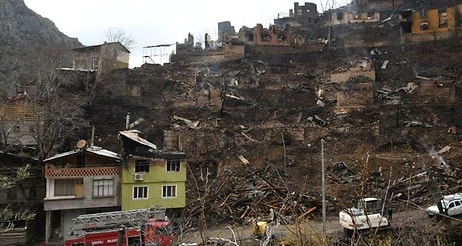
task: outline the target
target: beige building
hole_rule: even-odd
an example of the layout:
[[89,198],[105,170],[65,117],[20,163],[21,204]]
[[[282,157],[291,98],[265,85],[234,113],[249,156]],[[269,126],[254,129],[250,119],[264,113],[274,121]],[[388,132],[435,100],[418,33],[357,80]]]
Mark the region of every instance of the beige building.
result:
[[111,71],[115,69],[128,68],[129,64],[129,57],[130,51],[124,46],[119,42],[113,42],[109,43],[104,43],[99,45],[87,46],[82,47],[73,49],[73,69],[78,70],[87,70],[96,71],[99,73],[105,73]]

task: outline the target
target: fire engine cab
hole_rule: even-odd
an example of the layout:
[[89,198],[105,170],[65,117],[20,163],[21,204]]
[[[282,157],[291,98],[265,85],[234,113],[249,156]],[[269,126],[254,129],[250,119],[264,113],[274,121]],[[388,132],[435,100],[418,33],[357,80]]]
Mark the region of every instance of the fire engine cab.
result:
[[150,246],[169,246],[173,245],[173,236],[166,231],[169,224],[168,218],[165,215],[165,210],[148,208],[150,209],[145,209],[121,211],[80,215],[74,219],[74,224],[69,234],[65,239],[65,246],[93,246],[97,245],[114,246],[139,246],[143,245]]

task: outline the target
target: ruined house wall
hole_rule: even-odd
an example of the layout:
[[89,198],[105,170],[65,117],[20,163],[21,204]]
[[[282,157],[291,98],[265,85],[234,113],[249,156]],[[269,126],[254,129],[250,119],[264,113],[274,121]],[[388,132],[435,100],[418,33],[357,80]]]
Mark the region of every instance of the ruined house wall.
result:
[[325,46],[325,44],[321,42],[312,42],[314,43],[305,44],[303,47],[302,45],[298,46],[250,46],[246,47],[246,49],[247,53],[252,54],[258,54],[262,56],[270,56],[273,54],[283,54],[290,53],[292,54],[304,52],[317,52],[323,50]]
[[310,18],[315,19],[319,18],[317,10],[317,5],[314,3],[309,2],[305,2],[304,5],[301,5],[297,2],[295,2],[294,5],[294,9],[290,11],[290,17],[301,18]]
[[[192,64],[214,62],[223,62],[227,60],[227,58],[225,58],[225,51],[223,50],[216,50],[212,51],[197,51],[189,53],[181,54],[176,54],[171,56],[171,62],[182,62]],[[238,50],[238,48],[235,49],[237,50],[231,49],[232,53],[228,53],[232,58],[235,54],[234,51]]]
[[334,83],[343,83],[347,81],[352,78],[360,76],[368,78],[372,80],[373,81],[375,81],[376,77],[375,75],[375,71],[371,69],[366,69],[354,68],[345,72],[339,73],[334,73],[330,75],[330,81]]
[[19,104],[6,104],[0,105],[0,113],[2,116],[2,120],[6,122],[7,121],[15,121],[19,122],[23,124],[36,124],[38,119],[43,118],[43,108],[32,105],[27,104],[29,103],[21,103]]
[[274,19],[274,24],[279,27],[283,27],[287,25],[294,26],[309,26],[314,25],[319,22],[319,15],[317,9],[317,5],[313,3],[305,2],[305,5],[301,5],[297,2],[294,3],[294,8],[289,10],[289,16],[280,18],[278,14],[278,19]]
[[445,104],[456,103],[457,101],[455,83],[451,81],[442,82],[436,81],[430,80],[432,81],[420,81],[416,91],[415,97],[413,101],[414,103],[423,104]]
[[291,39],[291,29],[288,25],[284,30],[280,30],[275,27],[277,26],[271,25],[268,29],[264,29],[261,24],[257,24],[257,26],[252,30],[253,38],[253,42],[247,43],[252,45],[267,46],[290,46],[293,42]]
[[92,70],[100,70],[101,68],[101,58],[100,49],[96,49],[98,50],[94,50],[87,52],[74,52],[73,59],[73,69]]
[[455,11],[459,16],[462,15],[462,4],[459,4],[455,5]]
[[101,68],[100,72],[106,73],[107,72],[116,69],[124,68],[128,68],[129,60],[129,53],[123,51],[121,47],[120,47],[118,43],[110,43],[112,44],[103,45],[102,44],[100,58],[101,56]]
[[370,0],[368,1],[369,9],[383,10],[384,9],[392,9],[393,7],[393,1],[395,4],[395,9],[397,5],[399,1],[399,0],[390,1],[376,0]]
[[224,48],[224,59],[227,60],[233,60],[243,58],[245,55],[245,49],[244,45],[233,45],[229,44],[231,45],[225,45]]
[[394,41],[385,40],[381,41],[370,41],[359,39],[357,39],[353,37],[349,37],[349,38],[344,39],[342,43],[340,45],[334,44],[333,46],[341,47],[346,48],[365,47],[382,47],[392,45]]
[[[414,11],[412,14],[412,33],[415,34],[433,33],[438,32],[446,32],[455,29],[455,7],[448,7],[445,12],[441,12],[437,9],[430,9],[425,13],[426,10],[420,11]],[[421,15],[423,11],[425,15]],[[443,20],[445,23],[443,26]]]
[[129,64],[129,53],[125,52],[123,52],[119,50],[117,54],[115,68],[117,69],[124,68],[128,68]]
[[[421,11],[416,11],[412,12],[411,19],[411,33],[403,33],[401,37],[402,42],[409,43],[414,43],[447,39],[453,36],[454,33],[452,32],[455,28],[455,8],[451,7],[446,9],[446,16],[440,16],[441,12],[437,9],[432,9],[427,12],[426,16],[421,16]],[[440,25],[440,21],[447,24],[443,25]]]
[[349,83],[341,86],[338,90],[336,94],[336,98],[337,102],[336,106],[341,108],[348,107],[353,107],[370,106],[374,104],[373,83]]
[[375,23],[379,21],[380,19],[380,13],[375,11],[372,15],[367,12],[358,12],[360,13],[352,12],[334,12],[332,15],[332,24],[335,25],[347,24],[366,23]]
[[432,41],[449,39],[449,38],[453,37],[454,34],[451,32],[426,32],[428,33],[414,34],[410,33],[406,33],[402,35],[402,41],[406,43],[416,43]]

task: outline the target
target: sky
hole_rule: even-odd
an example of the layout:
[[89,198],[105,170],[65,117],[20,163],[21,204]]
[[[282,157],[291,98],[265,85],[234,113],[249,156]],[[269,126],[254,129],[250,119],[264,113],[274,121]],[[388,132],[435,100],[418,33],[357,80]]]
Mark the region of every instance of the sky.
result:
[[[143,56],[147,54],[152,55],[160,61],[167,59],[165,54],[170,53],[174,46],[147,50],[142,47],[166,44],[183,43],[189,32],[193,35],[196,42],[204,41],[205,32],[209,34],[212,40],[218,39],[218,23],[224,21],[230,21],[237,33],[242,26],[253,27],[261,23],[266,29],[278,16],[287,16],[296,1],[290,0],[229,0],[225,1],[215,0],[110,0],[81,0],[77,1],[55,0],[24,0],[26,6],[38,14],[53,21],[58,29],[69,37],[77,38],[84,46],[102,44],[106,38],[105,33],[110,29],[121,30],[131,37],[135,42],[130,49],[130,67],[140,67],[143,63]],[[329,8],[343,6],[351,1],[345,0],[313,0],[305,2],[315,3],[320,13]],[[304,5],[305,1],[301,1],[298,5]]]

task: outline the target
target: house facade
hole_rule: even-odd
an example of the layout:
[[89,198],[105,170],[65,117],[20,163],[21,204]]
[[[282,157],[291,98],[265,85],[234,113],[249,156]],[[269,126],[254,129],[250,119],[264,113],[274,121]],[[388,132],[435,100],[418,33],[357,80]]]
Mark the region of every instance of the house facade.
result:
[[411,9],[400,11],[399,16],[401,39],[401,43],[406,43],[428,41],[432,41],[449,38],[453,33],[456,27],[456,9],[453,7],[449,7],[445,8],[440,8],[428,9],[424,8],[416,9]]
[[99,73],[106,73],[116,69],[128,68],[129,64],[129,57],[130,51],[124,46],[119,42],[113,42],[109,43],[104,43],[99,45],[87,46],[72,49],[73,53],[73,70],[81,70],[96,71]]
[[120,210],[120,158],[116,153],[99,147],[93,146],[85,147],[86,143],[81,141],[76,145],[79,147],[74,150],[58,154],[44,160],[46,185],[46,196],[44,200],[45,220],[45,235],[46,242],[57,240],[62,240],[69,233],[72,223],[72,219],[82,214]]
[[158,207],[167,209],[167,211],[178,211],[185,207],[186,201],[186,178],[187,170],[185,162],[185,153],[180,151],[164,150],[157,150],[155,145],[140,137],[138,131],[121,131],[119,135],[123,150],[123,159],[125,164],[122,168],[122,203],[121,201],[122,210],[138,209],[150,207]]
[[380,21],[381,15],[380,17],[380,12],[376,11],[350,11],[346,9],[341,9],[333,11],[330,24],[333,25],[357,24],[368,23],[377,23]]

